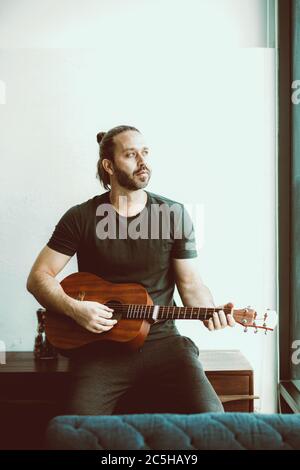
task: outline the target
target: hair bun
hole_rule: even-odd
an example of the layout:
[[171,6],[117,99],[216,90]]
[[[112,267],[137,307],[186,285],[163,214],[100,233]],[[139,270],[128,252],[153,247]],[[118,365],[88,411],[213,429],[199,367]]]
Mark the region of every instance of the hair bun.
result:
[[100,144],[103,138],[106,133],[104,132],[99,132],[96,137],[98,143]]

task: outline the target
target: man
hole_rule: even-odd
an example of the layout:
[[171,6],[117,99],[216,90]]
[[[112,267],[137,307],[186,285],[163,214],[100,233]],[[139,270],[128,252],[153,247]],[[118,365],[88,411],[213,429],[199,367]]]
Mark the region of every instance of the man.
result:
[[[133,126],[118,126],[105,133],[98,133],[97,138],[99,145],[98,176],[105,189],[110,190],[68,210],[57,224],[52,236],[35,261],[27,281],[27,288],[44,307],[69,316],[84,328],[99,335],[113,328],[117,321],[112,318],[113,310],[100,302],[76,300],[66,295],[55,277],[65,266],[73,255],[77,254],[78,270],[93,273],[111,282],[138,282],[146,288],[155,305],[174,305],[173,292],[176,284],[184,306],[215,306],[211,293],[203,283],[196,269],[196,250],[192,223],[182,204],[144,190],[151,178],[151,159],[149,149],[142,134]],[[197,413],[211,411],[223,411],[222,404],[208,381],[198,358],[199,350],[192,340],[180,334],[172,319],[153,322],[143,347],[136,351],[125,350],[121,344],[107,341],[101,341],[74,351],[70,355],[70,366],[72,374],[71,392],[66,411],[70,414],[112,414],[118,412],[121,402],[123,407],[122,412],[129,412],[127,396],[133,404],[132,412],[151,412]],[[157,224],[152,207],[175,209],[169,212],[169,237],[164,237],[159,226],[158,235],[152,236]],[[223,311],[204,323],[210,331],[234,325],[234,318]],[[112,220],[106,216],[107,212],[115,216],[117,227],[113,224],[105,230]],[[138,224],[141,231],[141,237],[136,237]]]

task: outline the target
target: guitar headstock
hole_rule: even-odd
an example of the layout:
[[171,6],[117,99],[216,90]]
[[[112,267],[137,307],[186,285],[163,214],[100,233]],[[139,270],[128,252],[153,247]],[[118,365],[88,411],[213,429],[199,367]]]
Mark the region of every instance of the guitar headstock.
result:
[[248,306],[247,308],[239,309],[233,309],[232,314],[236,322],[240,324],[244,327],[244,332],[248,332],[248,328],[254,328],[254,333],[256,333],[260,330],[264,330],[266,335],[268,331],[273,331],[276,326],[277,322],[277,313],[267,308],[262,314],[258,314],[257,311]]

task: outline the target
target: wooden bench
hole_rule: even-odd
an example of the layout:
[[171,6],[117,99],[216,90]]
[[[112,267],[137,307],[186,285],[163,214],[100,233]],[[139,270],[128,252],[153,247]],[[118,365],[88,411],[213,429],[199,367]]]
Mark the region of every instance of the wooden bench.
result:
[[[68,359],[62,356],[55,360],[35,360],[32,352],[7,352],[6,357],[6,364],[0,364],[0,414],[1,428],[0,449],[15,449],[41,448],[44,431],[48,421],[53,417],[64,413],[64,401],[65,391],[68,386]],[[201,350],[199,358],[209,379],[224,405],[225,411],[232,411],[253,412],[253,371],[248,361],[238,350]]]

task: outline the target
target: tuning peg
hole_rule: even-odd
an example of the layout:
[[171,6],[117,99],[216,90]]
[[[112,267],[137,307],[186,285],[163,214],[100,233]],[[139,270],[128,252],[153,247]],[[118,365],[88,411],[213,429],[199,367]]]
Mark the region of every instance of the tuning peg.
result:
[[241,322],[242,325],[244,325],[244,330],[242,331],[247,332],[248,327],[247,329],[247,323],[248,323],[246,318],[244,318]]

